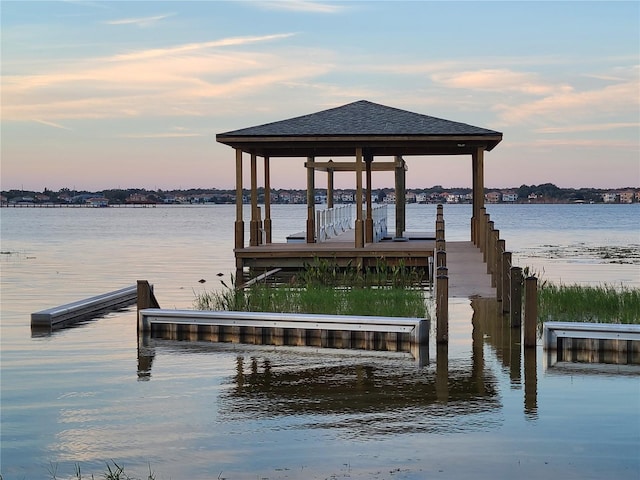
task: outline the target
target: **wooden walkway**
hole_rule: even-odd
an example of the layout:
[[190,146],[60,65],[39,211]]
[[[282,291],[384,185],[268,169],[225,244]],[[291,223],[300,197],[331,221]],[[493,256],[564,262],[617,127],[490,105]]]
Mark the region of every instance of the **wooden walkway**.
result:
[[491,286],[491,275],[487,273],[487,265],[483,261],[483,255],[480,250],[470,241],[446,242],[449,284],[448,285],[450,298],[474,298],[478,297],[489,298],[496,298],[496,289]]
[[[429,259],[433,258],[436,245],[434,233],[405,232],[406,241],[394,241],[390,239],[379,242],[366,244],[363,249],[355,249],[354,244],[354,230],[349,230],[338,236],[321,243],[308,244],[303,242],[297,243],[275,243],[245,248],[235,251],[236,258],[242,259],[244,265],[256,269],[287,268],[300,268],[306,263],[310,263],[317,259],[325,258],[334,261],[341,267],[351,265],[374,266],[381,260],[390,266],[402,261],[406,266],[429,267]],[[496,298],[496,290],[491,284],[491,277],[487,272],[487,266],[484,262],[482,252],[470,241],[446,242],[447,264],[449,280],[449,298]]]
[[348,230],[340,235],[320,243],[274,243],[255,246],[247,246],[241,249],[234,249],[236,259],[242,262],[242,266],[257,269],[271,269],[275,268],[292,269],[298,269],[315,260],[327,259],[341,267],[353,266],[372,267],[382,261],[389,265],[395,265],[401,262],[408,267],[428,267],[430,260],[434,256],[435,242],[435,234],[412,234],[407,241],[395,241],[391,239],[378,242],[365,244],[364,248],[355,248],[354,231]]

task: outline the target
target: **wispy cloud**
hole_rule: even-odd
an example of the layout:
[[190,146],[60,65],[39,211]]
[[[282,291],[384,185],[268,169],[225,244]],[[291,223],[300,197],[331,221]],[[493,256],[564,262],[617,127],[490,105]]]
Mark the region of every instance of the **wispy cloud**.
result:
[[127,18],[116,20],[112,20],[103,22],[104,24],[111,25],[135,25],[141,27],[148,27],[174,15],[176,15],[172,13],[170,14],[159,15],[139,18]]
[[276,34],[259,36],[231,37],[214,41],[177,45],[177,46],[160,49],[151,49],[113,56],[109,61],[125,61],[145,59],[198,51],[211,48],[237,46],[265,42],[287,38],[296,34],[294,33],[285,33],[281,34]]
[[53,122],[39,119],[33,119],[32,121],[48,126],[60,129],[68,130],[72,130],[71,128],[63,126],[63,125]]
[[276,10],[283,10],[299,12],[317,13],[328,14],[338,13],[345,10],[346,6],[303,0],[278,0],[274,1],[251,2],[251,4],[255,5],[261,8]]
[[634,128],[640,128],[640,122],[615,122],[611,123],[588,124],[576,125],[571,125],[555,127],[547,127],[534,130],[536,133],[549,134],[563,133],[586,132],[611,131],[612,130]]
[[198,133],[178,132],[164,132],[162,133],[131,134],[121,135],[120,138],[141,139],[153,139],[172,138],[195,137],[200,137],[204,135]]

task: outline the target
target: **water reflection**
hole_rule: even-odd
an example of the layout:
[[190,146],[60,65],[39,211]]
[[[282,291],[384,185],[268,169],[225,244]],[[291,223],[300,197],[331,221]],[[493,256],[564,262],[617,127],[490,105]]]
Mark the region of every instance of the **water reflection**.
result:
[[526,417],[530,419],[537,419],[537,348],[522,348],[522,335],[521,328],[511,328],[508,316],[502,315],[500,305],[495,299],[489,299],[477,298],[472,301],[473,313],[472,321],[473,327],[474,350],[479,345],[481,337],[492,350],[504,369],[509,372],[510,384],[511,388],[517,390],[522,389],[522,359],[524,356],[524,412]]

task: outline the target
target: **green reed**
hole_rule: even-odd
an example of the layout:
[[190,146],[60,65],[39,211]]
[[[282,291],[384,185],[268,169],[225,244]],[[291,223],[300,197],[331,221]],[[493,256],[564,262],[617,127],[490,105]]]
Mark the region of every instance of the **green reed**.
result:
[[617,287],[609,285],[594,286],[572,285],[558,285],[545,281],[538,289],[538,315],[539,321],[567,321],[636,324],[640,324],[640,289],[621,286]]
[[231,287],[222,282],[223,289],[219,291],[196,293],[194,307],[199,310],[252,311],[257,312],[302,313],[342,315],[355,315],[426,318],[428,314],[423,290],[420,286],[424,275],[420,270],[401,265],[388,266],[381,260],[374,268],[363,271],[354,267],[340,268],[327,261],[317,260],[295,275],[290,284],[279,284],[257,283],[246,289],[235,289],[233,277]]
[[195,308],[201,310],[217,310],[292,313],[310,313],[314,314],[383,316],[396,317],[413,317],[426,318],[427,312],[423,290],[394,287],[331,287],[327,286],[305,287],[293,287],[286,285],[272,286],[264,284],[256,284],[245,290],[235,290],[228,288],[218,292],[207,292],[196,295]]

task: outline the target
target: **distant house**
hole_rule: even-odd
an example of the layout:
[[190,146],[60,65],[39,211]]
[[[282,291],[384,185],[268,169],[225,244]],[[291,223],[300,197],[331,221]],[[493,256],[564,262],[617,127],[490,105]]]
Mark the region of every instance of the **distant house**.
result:
[[86,200],[86,204],[93,207],[107,207],[109,203],[108,199],[104,197],[91,197]]
[[635,190],[625,190],[627,191],[623,191],[619,192],[619,197],[620,203],[633,203],[635,194]]
[[426,203],[427,201],[427,194],[425,193],[417,193],[415,197],[417,203]]
[[405,195],[406,203],[416,203],[417,201],[416,197],[418,196],[413,192],[406,192],[406,197]]
[[510,192],[503,192],[502,195],[502,201],[504,202],[508,202],[512,203],[517,201],[518,199],[518,194],[515,192]]
[[609,192],[602,194],[603,203],[615,203],[618,199],[618,194],[615,192]]
[[498,203],[501,201],[502,197],[502,193],[498,191],[491,191],[493,192],[488,192],[485,197],[487,202],[490,203]]

